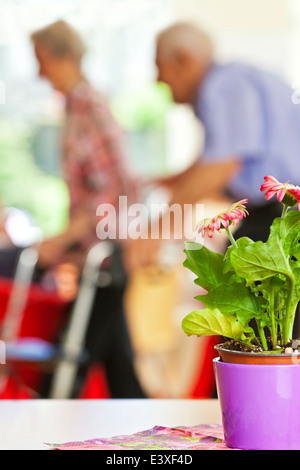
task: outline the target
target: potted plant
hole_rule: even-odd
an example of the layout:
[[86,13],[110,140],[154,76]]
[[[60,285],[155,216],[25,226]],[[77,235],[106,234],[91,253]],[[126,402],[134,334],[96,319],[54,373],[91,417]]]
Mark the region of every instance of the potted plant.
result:
[[229,447],[260,450],[265,449],[300,449],[300,340],[292,338],[296,312],[300,293],[300,187],[281,183],[271,176],[266,176],[260,189],[264,192],[267,200],[276,195],[278,200],[283,206],[282,215],[273,221],[267,242],[254,241],[247,237],[235,240],[230,228],[248,215],[245,199],[233,204],[229,210],[221,213],[212,219],[206,219],[199,224],[198,231],[205,237],[211,237],[217,232],[223,229],[227,231],[230,243],[224,254],[211,251],[202,244],[194,242],[186,242],[186,258],[184,265],[197,276],[194,282],[206,292],[196,297],[205,307],[190,313],[183,319],[182,328],[187,335],[221,335],[225,341],[216,347],[220,356],[214,360],[214,369],[223,422],[225,441]]

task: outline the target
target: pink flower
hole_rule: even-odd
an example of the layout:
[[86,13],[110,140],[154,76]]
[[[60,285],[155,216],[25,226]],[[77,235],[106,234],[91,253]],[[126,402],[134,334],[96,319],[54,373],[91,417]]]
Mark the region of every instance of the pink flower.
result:
[[260,189],[262,192],[265,191],[265,196],[266,200],[271,199],[277,193],[277,200],[288,206],[292,207],[298,204],[298,210],[300,210],[300,187],[292,185],[288,183],[281,183],[277,181],[278,180],[273,177],[269,175],[264,177],[264,183],[262,184]]
[[201,234],[203,238],[206,234],[210,238],[212,238],[214,234],[214,231],[219,231],[224,228],[227,229],[231,225],[238,225],[239,221],[243,219],[248,213],[244,205],[248,202],[247,198],[242,200],[233,204],[230,209],[219,214],[211,219],[207,218],[201,221],[198,225],[198,233],[202,233]]

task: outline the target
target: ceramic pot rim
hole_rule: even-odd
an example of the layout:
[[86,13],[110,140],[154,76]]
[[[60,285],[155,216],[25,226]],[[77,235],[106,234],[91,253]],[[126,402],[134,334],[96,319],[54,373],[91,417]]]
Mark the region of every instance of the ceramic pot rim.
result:
[[249,364],[276,364],[283,365],[287,364],[300,365],[300,354],[292,353],[282,353],[278,354],[266,353],[244,352],[240,351],[229,350],[222,347],[224,343],[219,344],[214,346],[215,350],[217,350],[220,358],[224,362],[230,363]]

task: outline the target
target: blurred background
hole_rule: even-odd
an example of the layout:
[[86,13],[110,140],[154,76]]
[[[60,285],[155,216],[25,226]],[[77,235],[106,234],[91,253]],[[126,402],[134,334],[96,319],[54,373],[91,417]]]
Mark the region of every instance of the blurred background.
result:
[[[29,39],[30,32],[60,18],[67,20],[80,31],[88,44],[89,50],[84,66],[87,75],[94,84],[109,96],[115,115],[127,133],[128,156],[137,170],[144,175],[174,172],[189,164],[195,155],[194,147],[198,134],[193,132],[193,124],[189,126],[186,119],[189,109],[171,103],[168,91],[164,86],[155,84],[156,71],[154,61],[154,40],[156,33],[165,26],[179,19],[196,20],[213,35],[219,57],[225,60],[238,58],[272,68],[286,75],[292,87],[300,86],[300,65],[298,60],[300,27],[300,3],[293,0],[251,0],[227,0],[157,0],[85,0],[62,1],[50,0],[0,0],[0,11],[2,23],[0,34],[0,60],[1,80],[5,83],[6,95],[5,104],[0,104],[0,156],[1,160],[0,177],[0,197],[5,205],[19,207],[28,211],[47,235],[59,230],[65,221],[67,195],[59,177],[59,138],[63,103],[47,82],[39,79],[37,75],[37,65]],[[32,184],[33,178],[40,197],[36,199]],[[16,185],[21,191],[15,191]]]
[[[169,91],[166,86],[156,83],[156,70],[154,60],[154,40],[157,33],[164,27],[178,20],[194,20],[213,36],[219,60],[241,59],[277,71],[285,76],[291,86],[291,100],[300,88],[300,3],[296,0],[181,0],[0,0],[0,81],[0,199],[4,207],[14,214],[7,229],[16,244],[30,243],[38,233],[48,236],[58,233],[65,226],[68,212],[68,194],[60,173],[60,135],[63,119],[64,102],[62,96],[55,92],[47,82],[39,79],[37,65],[29,38],[30,32],[59,19],[68,20],[82,35],[88,44],[88,53],[84,62],[84,70],[90,81],[108,97],[115,117],[124,129],[127,154],[130,165],[141,179],[174,173],[187,167],[201,151],[201,128],[188,106],[172,104]],[[180,331],[180,318],[189,312],[194,292],[180,266],[166,278],[162,277],[143,294],[143,301],[155,297],[157,308],[168,313],[165,324],[155,325],[155,314],[145,327],[141,318],[132,321],[131,308],[134,312],[140,307],[140,297],[130,290],[128,313],[134,345],[136,349],[139,375],[150,396],[209,396],[212,392],[211,385],[203,387],[203,364],[207,340],[185,339]]]

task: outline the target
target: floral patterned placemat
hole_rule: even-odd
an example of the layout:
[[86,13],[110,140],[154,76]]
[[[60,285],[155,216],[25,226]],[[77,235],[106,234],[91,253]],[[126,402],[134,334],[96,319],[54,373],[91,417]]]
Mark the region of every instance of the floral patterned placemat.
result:
[[230,450],[225,444],[223,430],[221,424],[210,424],[208,425],[201,425],[189,427],[182,426],[173,428],[159,426],[130,435],[123,435],[110,438],[101,438],[77,442],[70,442],[59,444],[46,444],[56,450]]

